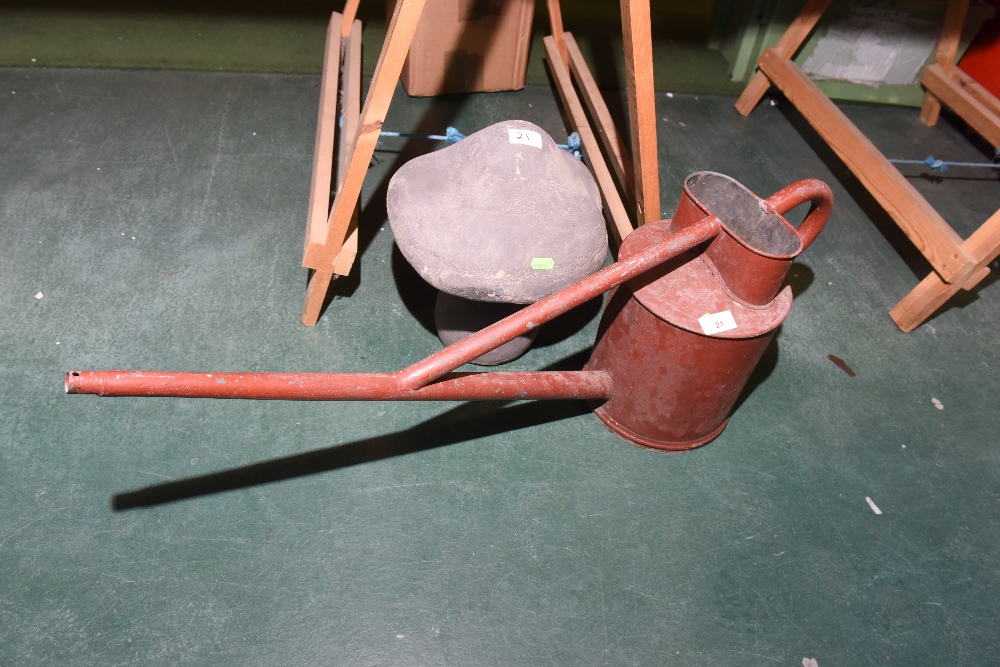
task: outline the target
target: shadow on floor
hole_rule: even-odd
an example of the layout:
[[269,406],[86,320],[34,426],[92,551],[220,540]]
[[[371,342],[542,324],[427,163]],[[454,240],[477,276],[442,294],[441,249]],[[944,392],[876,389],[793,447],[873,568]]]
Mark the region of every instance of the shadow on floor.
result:
[[[117,511],[158,505],[317,474],[433,449],[583,415],[591,411],[584,401],[561,400],[557,401],[536,401],[525,403],[509,401],[465,403],[412,427],[396,433],[371,437],[310,452],[280,458],[200,476],[156,485],[113,495],[111,502],[112,508]],[[543,370],[579,370],[591,354],[589,348],[557,362]]]

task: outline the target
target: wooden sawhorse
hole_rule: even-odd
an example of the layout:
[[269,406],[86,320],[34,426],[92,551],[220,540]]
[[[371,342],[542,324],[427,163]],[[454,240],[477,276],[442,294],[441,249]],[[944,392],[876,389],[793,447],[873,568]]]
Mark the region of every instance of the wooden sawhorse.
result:
[[[773,83],[853,173],[928,260],[934,271],[890,310],[890,316],[902,331],[910,333],[961,289],[973,289],[989,272],[988,266],[1000,253],[1000,210],[993,215],[964,241],[927,201],[860,131],[791,60],[832,0],[809,0],[774,48],[765,49],[758,62],[758,70],[736,103],[737,110],[744,115],[749,114]],[[1000,102],[961,73],[954,65],[958,41],[968,7],[968,0],[950,0],[936,52],[936,62],[925,70],[922,81],[929,91],[921,117],[929,124],[934,124],[941,102],[953,109],[996,148],[1000,146]]]
[[[303,266],[311,270],[301,322],[312,327],[318,322],[332,278],[349,274],[357,253],[358,207],[362,184],[426,0],[397,2],[363,108],[360,104],[361,60],[361,26],[355,18],[359,0],[348,0],[342,14],[333,13],[328,31],[321,86],[320,101]],[[545,38],[546,51],[556,86],[602,194],[610,235],[617,246],[637,224],[660,219],[659,184],[656,138],[649,0],[621,0],[630,121],[632,132],[632,158],[624,144],[571,33],[563,32],[559,0],[547,0],[552,35]],[[339,131],[337,186],[331,207],[330,195],[333,178],[333,148]],[[574,87],[575,79],[596,127],[595,134]],[[601,150],[602,145],[611,164],[610,170]],[[636,213],[631,217],[626,209],[626,202]],[[338,76],[343,95],[338,94]]]

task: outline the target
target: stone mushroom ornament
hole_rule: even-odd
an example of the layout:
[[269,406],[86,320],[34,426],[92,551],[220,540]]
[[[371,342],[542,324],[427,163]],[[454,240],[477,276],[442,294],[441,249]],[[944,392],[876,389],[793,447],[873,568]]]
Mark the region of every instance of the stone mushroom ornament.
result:
[[[439,290],[434,311],[439,338],[446,346],[602,268],[607,254],[608,242],[599,189],[588,169],[540,128],[526,121],[513,120],[494,124],[450,146],[407,162],[389,181],[386,209],[394,236],[401,253],[424,280]],[[504,363],[524,354],[537,333],[537,329],[474,360],[480,366]]]

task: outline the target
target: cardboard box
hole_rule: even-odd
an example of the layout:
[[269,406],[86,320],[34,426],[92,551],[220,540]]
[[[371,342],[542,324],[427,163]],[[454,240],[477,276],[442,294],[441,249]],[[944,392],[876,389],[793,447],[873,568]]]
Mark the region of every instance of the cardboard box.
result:
[[[412,96],[431,96],[446,93],[503,91],[521,89],[524,85],[535,0],[428,0],[419,21],[401,76],[406,92]],[[387,11],[390,19],[397,0],[387,0]]]

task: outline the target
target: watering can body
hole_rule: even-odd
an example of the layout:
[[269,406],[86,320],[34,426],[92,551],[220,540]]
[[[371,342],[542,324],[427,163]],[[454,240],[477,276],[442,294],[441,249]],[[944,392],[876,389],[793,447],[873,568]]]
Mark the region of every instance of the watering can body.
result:
[[[612,431],[640,446],[662,450],[684,450],[703,445],[718,436],[725,427],[734,406],[778,328],[790,311],[793,296],[785,278],[793,259],[809,245],[823,227],[832,209],[832,195],[827,185],[815,180],[800,181],[764,200],[728,176],[711,172],[701,172],[688,176],[673,219],[643,226],[624,241],[619,257],[630,256],[662,238],[690,227],[709,217],[719,219],[721,230],[709,243],[616,288],[610,296],[587,369],[605,369],[616,379],[612,398],[595,407],[595,413]],[[807,201],[813,206],[797,230],[781,214]]]

